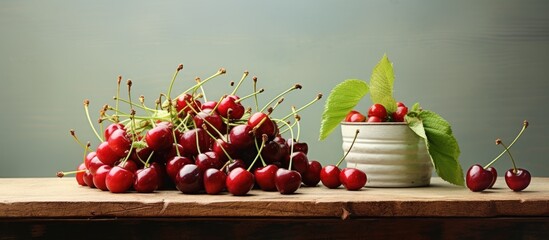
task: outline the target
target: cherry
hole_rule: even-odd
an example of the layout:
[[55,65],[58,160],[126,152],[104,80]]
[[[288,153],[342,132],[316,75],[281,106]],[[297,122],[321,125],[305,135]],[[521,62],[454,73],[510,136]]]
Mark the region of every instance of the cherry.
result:
[[387,117],[387,113],[386,109],[383,105],[376,103],[371,106],[368,111],[368,116],[369,118],[374,116],[380,119],[385,120]]
[[201,106],[202,111],[203,110],[210,109],[212,110],[215,109],[218,104],[218,102],[214,101],[206,101],[208,102],[204,102]]
[[344,121],[347,122],[364,122],[366,121],[366,117],[359,112],[354,110],[351,110],[346,116]]
[[159,184],[159,177],[157,172],[158,171],[154,169],[149,167],[147,168],[137,170],[135,180],[133,184],[134,189],[138,192],[141,193],[149,193],[153,192],[158,188]]
[[243,168],[236,168],[230,172],[227,177],[226,181],[226,185],[228,192],[236,196],[241,196],[245,195],[253,188],[254,184],[254,175],[250,172]]
[[91,161],[89,163],[87,168],[93,176],[94,175],[95,175],[97,170],[102,166],[105,165],[98,157],[93,157]]
[[367,179],[367,178],[366,174],[362,171],[358,169],[354,168],[344,168],[340,173],[339,177],[340,181],[347,190],[349,190],[354,191],[359,190],[365,186]]
[[87,186],[86,182],[84,181],[84,177],[86,168],[85,163],[81,163],[77,168],[77,171],[75,175],[76,180],[79,185],[83,186]]
[[482,191],[488,188],[492,182],[493,178],[492,172],[485,170],[481,165],[477,164],[475,164],[469,168],[466,174],[466,184],[469,189],[474,192],[477,192]]
[[224,164],[219,158],[215,152],[205,152],[197,155],[195,159],[195,163],[199,169],[203,172],[210,168],[220,169]]
[[276,189],[282,194],[291,194],[295,192],[300,187],[302,178],[300,173],[296,171],[282,168],[281,168],[277,170],[275,177],[275,181]]
[[275,178],[277,171],[279,168],[275,165],[269,164],[268,166],[262,167],[257,168],[254,172],[254,175],[256,182],[262,190],[267,191],[273,191],[277,190],[275,183]]
[[208,150],[210,146],[210,137],[204,129],[197,128],[190,130],[183,133],[183,134],[179,140],[179,144],[183,147],[185,153],[189,156],[195,156],[202,152],[204,152]]
[[212,168],[208,168],[204,173],[203,177],[204,187],[207,194],[217,194],[221,192],[225,187],[227,175],[222,171]]
[[265,143],[261,152],[261,155],[267,164],[273,163],[277,161],[281,158],[280,144],[274,141],[269,141]]
[[227,169],[230,173],[233,170],[237,168],[247,168],[247,166],[245,162],[241,159],[233,159],[233,160],[227,167]]
[[202,172],[197,165],[193,164],[185,164],[180,170],[176,176],[175,182],[176,188],[185,194],[195,194],[200,192],[203,188],[203,179]]
[[491,172],[493,177],[492,181],[488,188],[492,188],[494,185],[497,179],[498,174],[496,169],[493,167],[489,167],[487,168],[486,169],[486,170]]
[[257,139],[261,139],[261,135],[265,134],[267,135],[269,139],[273,139],[278,133],[278,128],[270,118],[267,114],[260,112],[256,112],[249,118],[247,124],[255,130],[255,135]]
[[83,176],[83,180],[87,186],[91,188],[95,188],[95,186],[93,182],[93,177],[94,177],[88,169],[87,172],[86,170]]
[[101,165],[103,166],[99,167],[93,176],[93,185],[97,188],[103,191],[107,191],[108,189],[106,183],[106,178],[112,167],[108,165]]
[[323,167],[320,173],[320,178],[324,186],[328,188],[333,189],[338,187],[342,184],[341,183],[339,176],[340,174],[340,170],[337,166],[333,165],[328,165],[324,167]]
[[293,144],[293,151],[296,152],[302,152],[306,154],[308,153],[308,144],[304,142],[298,142],[294,140],[296,139],[288,139],[287,142],[288,147],[290,147],[290,150]]
[[128,136],[125,130],[121,129],[115,129],[111,134],[107,141],[108,141],[108,145],[111,149],[119,158],[124,157],[127,155],[130,149],[132,142],[130,138]]
[[186,157],[180,156],[174,156],[174,157],[168,160],[166,164],[166,170],[167,174],[172,181],[175,181],[177,175],[183,166],[188,164],[192,164],[195,162],[191,159]]
[[135,180],[135,175],[128,170],[119,166],[114,166],[108,173],[105,180],[106,185],[109,191],[113,193],[122,193],[128,191],[132,186]]
[[170,126],[166,124],[158,124],[157,126],[147,131],[145,138],[147,145],[150,149],[154,151],[158,151],[165,150],[171,147],[174,142],[173,136],[172,134],[172,130]]
[[[185,152],[181,144],[175,143],[173,143],[172,146],[172,148],[167,152],[165,154],[166,161],[176,156],[180,155]],[[179,139],[179,138],[180,137],[176,138]]]
[[296,170],[297,171],[301,174],[303,175],[304,174],[307,172],[309,167],[309,163],[308,158],[306,154],[302,152],[295,152],[290,155],[290,158],[292,162],[292,170]]
[[320,173],[322,169],[321,165],[318,161],[314,160],[313,161],[309,161],[309,165],[308,169],[302,176],[302,181],[305,185],[310,187],[317,186],[317,185],[320,181]]
[[131,160],[126,160],[128,161],[123,161],[118,164],[118,166],[119,166],[130,171],[130,172],[135,173],[138,169],[138,167],[135,161]]
[[372,117],[368,117],[367,122],[383,122],[383,119],[376,116],[370,116]]
[[168,185],[172,185],[174,183],[173,182],[169,177],[166,170],[166,165],[161,163],[156,162],[152,162],[154,163],[150,164],[150,168],[154,169],[157,173],[158,179],[158,189],[163,189],[167,187]]
[[505,176],[505,181],[507,185],[511,190],[516,191],[521,191],[528,187],[531,181],[531,174],[526,170],[521,168],[513,169],[513,168],[506,171]]
[[214,112],[213,113],[211,109],[207,109],[200,112],[198,112],[193,118],[193,120],[195,124],[198,128],[203,128],[204,124],[208,129],[213,128],[215,128],[217,132],[224,132],[225,126],[225,124],[221,116]]
[[178,113],[184,112],[185,113],[190,114],[194,114],[194,111],[199,111],[200,108],[201,110],[201,102],[196,99],[195,100],[191,94],[183,94],[177,98],[176,108]]
[[408,108],[405,106],[398,106],[396,111],[392,113],[392,120],[395,122],[403,122],[405,121],[405,117],[408,112]]
[[245,124],[243,125],[238,125],[232,128],[229,133],[229,138],[228,136],[229,141],[235,149],[246,149],[252,147],[254,143],[254,139],[252,133],[253,127]]
[[116,130],[121,129],[121,130],[125,130],[125,126],[119,123],[113,123],[108,126],[107,127],[104,131],[104,139],[109,139],[111,134]]
[[84,162],[85,164],[85,166],[88,170],[89,169],[90,163],[93,158],[96,157],[96,152],[94,151],[90,152],[86,155]]
[[112,149],[109,145],[108,141],[104,141],[106,142],[102,142],[97,148],[96,151],[96,155],[102,163],[106,164],[107,165],[113,166],[115,162],[119,160],[120,158]]
[[399,101],[395,104],[397,104],[397,107],[406,107],[406,105],[402,102]]
[[229,160],[230,156],[234,156],[236,154],[236,150],[234,148],[233,144],[227,142],[222,139],[216,139],[212,147],[212,151],[216,154],[221,162],[225,162]]
[[[218,105],[218,106],[217,110],[219,114],[225,118],[234,119],[239,119],[243,116],[245,112],[245,108],[241,103],[237,101],[240,97],[233,95],[228,95],[228,96],[222,99]],[[230,117],[229,114],[229,109],[231,109],[230,113]]]

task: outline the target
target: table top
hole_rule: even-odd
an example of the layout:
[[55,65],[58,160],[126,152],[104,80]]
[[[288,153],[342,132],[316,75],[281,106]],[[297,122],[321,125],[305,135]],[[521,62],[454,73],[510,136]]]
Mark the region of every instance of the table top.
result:
[[494,188],[479,193],[470,191],[466,188],[451,185],[438,178],[433,178],[431,186],[418,188],[364,188],[359,191],[348,191],[341,187],[337,189],[328,189],[320,185],[316,187],[301,187],[295,194],[282,195],[277,192],[267,192],[253,189],[247,196],[233,196],[227,193],[216,195],[199,194],[193,195],[184,194],[175,190],[163,191],[147,194],[133,192],[117,194],[79,186],[73,178],[0,178],[0,218],[83,218],[106,217],[250,217],[307,217],[336,218],[385,217],[460,217],[549,216],[549,178],[533,178],[529,187],[521,192],[514,192],[507,188],[503,178],[498,179]]

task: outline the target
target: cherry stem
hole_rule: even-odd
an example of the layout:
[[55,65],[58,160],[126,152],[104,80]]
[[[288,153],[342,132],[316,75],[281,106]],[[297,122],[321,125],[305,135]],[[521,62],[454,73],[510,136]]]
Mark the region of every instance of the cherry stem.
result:
[[100,135],[98,133],[91,120],[89,112],[89,100],[87,99],[85,100],[84,101],[84,106],[86,115],[89,123],[93,131],[98,139],[102,142],[104,141]]
[[506,152],[507,152],[511,159],[513,165],[513,169],[514,173],[517,173],[517,170],[516,163],[508,147],[503,143],[501,139],[497,139],[496,142],[497,145],[500,145],[504,147],[505,151]]
[[144,164],[145,169],[147,167],[149,167],[149,162],[152,157],[154,153],[154,151],[151,151],[151,152],[148,157],[145,163]]
[[87,144],[84,150],[83,162],[85,163],[87,154],[89,150],[90,144],[91,146],[90,142],[87,142]]
[[[119,75],[117,80],[117,84],[116,101],[115,106],[116,112],[118,112],[119,106],[119,98],[121,85],[122,77],[123,76]],[[115,122],[118,123],[117,119],[119,118],[117,118],[116,117]]]
[[[268,138],[266,134],[263,134],[262,137],[262,143],[258,151],[258,153],[248,168],[247,171],[250,171],[251,169],[255,164],[255,163],[257,160],[261,155],[262,150]],[[255,141],[256,143],[257,145],[257,141]]]
[[216,77],[226,73],[226,70],[224,68],[220,68],[215,74],[207,78],[199,83],[188,89],[178,96],[179,97],[183,95],[192,90],[195,91],[196,91],[196,89],[210,80]]
[[[230,161],[234,160],[232,158],[224,148],[221,144],[219,146],[227,157],[228,157],[229,161]],[[208,131],[205,125],[206,124],[203,124],[203,128],[210,137],[215,140],[218,139],[214,136]],[[223,139],[220,139],[225,142],[227,142]]]
[[[292,140],[294,139],[294,135],[291,125],[286,122],[282,120],[276,119],[274,119],[274,120],[287,126],[289,131],[290,131],[290,136]],[[290,156],[292,156],[294,151],[294,144],[291,144],[290,149]],[[293,161],[293,157],[291,157],[288,169],[292,169],[291,168]]]
[[293,112],[287,115],[280,120],[285,120],[290,117],[294,114],[299,112],[303,110],[311,105],[322,98],[322,94],[320,92],[315,99],[303,106],[295,111],[295,113]]
[[[257,151],[258,149],[258,154],[263,165],[263,166],[267,166],[267,165],[261,154],[261,151],[263,146],[261,146],[261,148],[258,146],[257,139],[254,139],[254,143],[256,148]],[[257,158],[257,155],[256,156]]]
[[254,92],[253,93],[238,99],[238,100],[233,101],[236,103],[238,103],[244,100],[253,96],[255,96],[259,94],[260,93],[264,92],[264,89],[263,88],[259,90]]
[[176,128],[172,128],[172,136],[174,140],[176,152],[177,156],[179,157],[181,156],[180,153],[179,149],[177,145],[178,145],[178,139],[176,137],[176,133],[175,135]]
[[274,111],[284,100],[284,97],[282,97],[276,102],[278,103],[274,103],[276,104],[271,108],[272,110],[270,111]]
[[87,169],[83,169],[83,170],[72,171],[66,172],[60,171],[56,173],[56,176],[60,178],[64,177],[66,175],[75,174],[87,171]]
[[[200,87],[201,93],[204,99],[204,102],[207,102],[207,99],[205,91],[202,85],[200,85]],[[195,81],[198,83],[196,84],[200,84],[201,80],[198,76],[196,79],[195,77]]]
[[[515,138],[510,144],[508,147],[508,149],[512,149],[511,148],[514,144],[522,135],[525,129],[529,126],[529,122],[526,120],[523,121],[523,126],[519,133],[518,134]],[[488,168],[497,161],[500,157],[504,155],[506,151],[505,150],[502,152],[495,158],[485,166],[484,165],[484,169],[486,169]]]
[[230,95],[234,95],[237,91],[241,85],[244,79],[248,76],[249,72],[248,71],[244,71],[244,72],[236,87],[235,87]]
[[356,140],[359,133],[359,129],[356,129],[355,135],[351,144],[348,150],[345,154],[338,162],[336,165],[336,167],[340,167],[339,166],[347,156],[350,152]]
[[295,85],[281,93],[275,97],[262,108],[261,111],[262,112],[268,107],[275,101],[283,96],[288,93],[296,89],[300,89],[303,87],[299,84],[295,84]]
[[[254,92],[257,91],[257,80],[258,80],[257,76],[255,76],[252,78],[253,82],[253,90]],[[254,95],[255,106],[256,112],[257,112],[259,108],[258,105],[258,100],[257,95]]]
[[183,65],[181,64],[179,64],[171,80],[168,90],[167,94],[168,98],[169,100],[170,98],[172,89],[177,76],[179,72],[183,69]]
[[300,121],[301,117],[296,113],[296,110],[294,106],[292,106],[292,111],[294,114],[295,120],[296,118],[297,130],[297,134],[296,139],[292,139],[295,140],[295,142],[298,142],[300,137]]
[[70,133],[73,138],[81,147],[85,149],[86,148],[84,144],[78,139],[75,133],[75,131],[76,130],[72,129],[71,128]]

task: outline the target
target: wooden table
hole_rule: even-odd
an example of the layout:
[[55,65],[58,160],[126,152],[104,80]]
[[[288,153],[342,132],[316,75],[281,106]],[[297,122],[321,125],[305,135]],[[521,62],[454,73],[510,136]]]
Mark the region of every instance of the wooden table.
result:
[[431,187],[417,188],[366,188],[360,191],[347,191],[342,188],[330,189],[321,186],[312,188],[302,187],[294,195],[282,195],[277,192],[267,192],[252,190],[248,196],[236,197],[228,194],[216,195],[186,195],[176,191],[161,191],[150,194],[127,193],[115,194],[77,185],[73,178],[57,178],[9,179],[0,179],[0,239],[40,237],[48,238],[109,239],[118,237],[160,239],[182,238],[197,239],[255,238],[266,239],[295,238],[299,239],[320,238],[331,239],[335,238],[354,239],[367,237],[384,239],[389,238],[411,239],[416,238],[478,238],[484,236],[502,239],[549,239],[549,178],[534,178],[530,186],[523,192],[513,192],[506,187],[503,179],[498,179],[495,188],[481,193],[472,193],[467,188],[455,187],[434,177]]

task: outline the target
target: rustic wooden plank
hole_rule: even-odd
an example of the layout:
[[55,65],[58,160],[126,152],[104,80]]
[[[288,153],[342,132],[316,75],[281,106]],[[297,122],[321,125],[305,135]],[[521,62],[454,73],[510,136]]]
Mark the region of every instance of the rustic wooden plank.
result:
[[546,239],[549,234],[549,218],[519,218],[368,218],[352,219],[344,221],[331,218],[197,218],[148,218],[144,219],[124,218],[94,219],[0,219],[0,239],[28,239],[32,238],[57,239],[76,238],[80,240],[87,239]]
[[385,217],[487,217],[510,216],[549,216],[549,178],[534,178],[529,188],[522,192],[513,192],[506,187],[503,179],[497,179],[496,188],[480,193],[474,193],[465,188],[456,187],[434,178],[430,187],[418,188],[366,188],[360,191],[347,191],[342,188],[336,189],[328,189],[322,186],[311,188],[302,187],[294,195],[282,195],[277,192],[266,192],[253,189],[248,196],[238,197],[226,194],[212,196],[204,194],[186,195],[176,191],[161,191],[150,194],[129,193],[115,194],[85,187],[78,186],[74,180],[69,178],[62,179],[52,178],[24,179],[6,178],[0,180],[0,218],[51,218],[82,217],[86,218],[101,217],[321,217],[336,218]]

